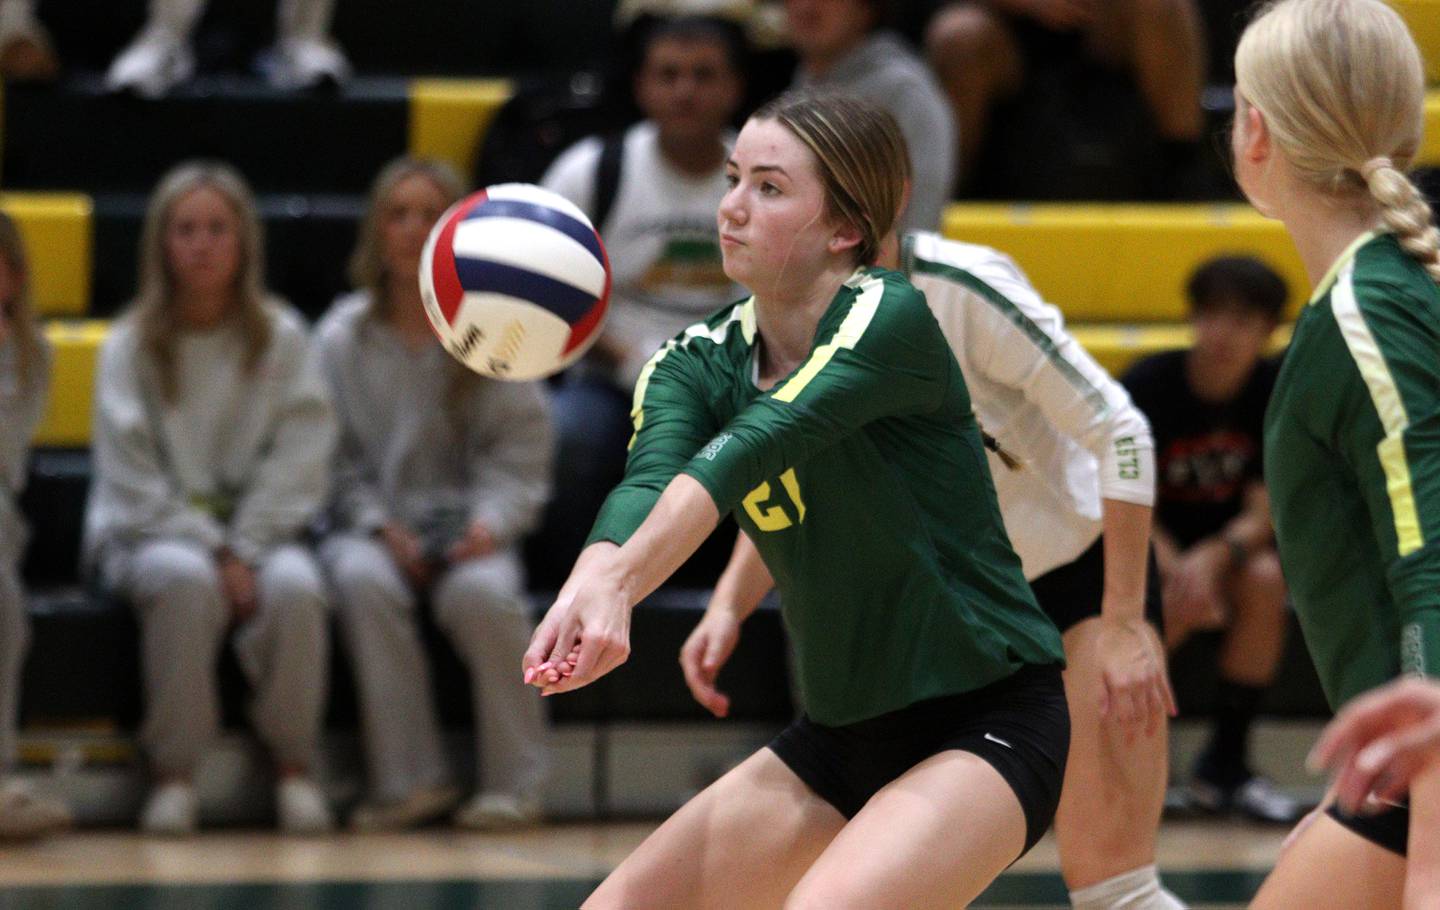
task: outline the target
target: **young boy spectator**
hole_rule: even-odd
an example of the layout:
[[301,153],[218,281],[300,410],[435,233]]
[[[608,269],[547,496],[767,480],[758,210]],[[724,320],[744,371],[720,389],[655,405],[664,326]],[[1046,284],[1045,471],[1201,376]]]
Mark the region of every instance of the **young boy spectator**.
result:
[[1283,312],[1287,293],[1283,280],[1261,262],[1245,257],[1224,257],[1205,263],[1191,277],[1187,289],[1195,341],[1191,348],[1154,355],[1135,364],[1121,380],[1149,419],[1154,433],[1158,483],[1154,540],[1163,585],[1167,644],[1173,649],[1198,628],[1224,628],[1213,732],[1194,770],[1188,796],[1197,807],[1217,811],[1232,809],[1254,818],[1279,822],[1294,820],[1300,807],[1249,767],[1247,741],[1261,696],[1273,681],[1284,649],[1287,624],[1286,590],[1275,548],[1261,463],[1264,412],[1278,371],[1278,362],[1264,358],[1265,350]]
[[791,41],[800,59],[793,87],[841,91],[880,106],[894,116],[905,138],[911,157],[913,191],[900,230],[940,230],[943,208],[950,197],[958,167],[956,125],[946,98],[930,69],[899,36],[882,29],[883,0],[785,0]]
[[741,98],[743,49],[731,24],[698,17],[662,21],[645,37],[642,63],[634,83],[635,98],[646,118],[617,137],[589,137],[563,153],[544,176],[543,185],[574,202],[592,217],[605,240],[613,274],[611,310],[602,336],[585,363],[556,390],[553,406],[559,440],[555,503],[546,531],[556,536],[539,561],[563,578],[607,492],[621,477],[630,433],[630,393],[645,363],[667,339],[737,298],[740,291],[723,273],[716,231],[716,209],[728,188],[724,166],[732,122]]

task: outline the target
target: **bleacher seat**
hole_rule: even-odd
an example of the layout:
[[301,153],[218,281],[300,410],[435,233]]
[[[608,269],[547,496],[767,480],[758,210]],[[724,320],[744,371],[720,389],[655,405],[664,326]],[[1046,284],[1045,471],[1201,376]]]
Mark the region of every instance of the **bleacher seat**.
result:
[[950,238],[997,247],[1013,257],[1046,299],[1060,307],[1071,322],[1175,323],[1185,319],[1184,286],[1193,269],[1212,256],[1239,253],[1258,256],[1283,276],[1289,287],[1291,317],[1307,297],[1310,281],[1281,223],[1263,218],[1247,206],[1238,204],[1146,205],[1018,205],[954,204],[946,210],[942,231]]
[[27,249],[32,280],[32,293],[36,307],[42,316],[80,316],[86,313],[91,299],[92,205],[88,196],[76,193],[46,192],[0,193],[0,208],[15,220]]
[[409,152],[414,155],[447,161],[464,177],[469,178],[486,130],[491,121],[514,91],[510,80],[490,79],[416,79],[410,85]]
[[1423,56],[1427,81],[1432,84],[1440,83],[1440,0],[1387,0],[1399,12],[1409,27]]

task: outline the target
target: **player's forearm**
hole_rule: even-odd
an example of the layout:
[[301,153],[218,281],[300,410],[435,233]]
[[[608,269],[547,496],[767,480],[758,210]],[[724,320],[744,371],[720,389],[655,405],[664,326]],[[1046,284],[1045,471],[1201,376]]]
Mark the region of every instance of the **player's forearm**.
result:
[[1272,519],[1267,490],[1263,486],[1255,485],[1246,493],[1244,506],[1240,514],[1230,521],[1222,531],[1220,537],[1233,547],[1237,545],[1247,551],[1269,548],[1274,540]]
[[1118,500],[1104,499],[1102,503],[1103,515],[1103,539],[1105,566],[1103,613],[1106,619],[1133,620],[1143,617],[1148,561],[1152,508]]
[[681,473],[671,481],[644,521],[617,553],[617,567],[622,574],[624,590],[631,605],[637,603],[657,588],[694,553],[718,523],[719,513],[708,491],[696,479]]
[[708,606],[708,610],[724,610],[733,615],[738,621],[742,621],[754,611],[774,586],[773,578],[753,543],[745,533],[737,533],[737,540],[730,559],[715,588]]

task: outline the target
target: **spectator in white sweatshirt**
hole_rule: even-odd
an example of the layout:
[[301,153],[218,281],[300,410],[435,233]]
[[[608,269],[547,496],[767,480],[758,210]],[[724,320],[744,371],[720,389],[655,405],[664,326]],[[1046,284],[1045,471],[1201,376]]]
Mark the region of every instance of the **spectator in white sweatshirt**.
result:
[[105,584],[132,602],[141,626],[145,706],[142,736],[157,784],[142,811],[141,828],[153,833],[188,834],[198,826],[193,774],[219,726],[215,671],[218,652],[232,627],[238,659],[254,690],[251,716],[278,769],[277,812],[282,830],[309,833],[332,827],[331,813],[313,776],[328,678],[327,597],[318,565],[300,537],[325,502],[336,431],[330,400],[299,315],[263,289],[261,229],[251,193],[242,178],[225,164],[198,162],[179,165],[165,176],[151,197],[142,233],[138,297],[105,340],[98,369],[93,439],[95,476],[86,516],[84,556]]
[[483,379],[447,355],[427,324],[416,275],[429,228],[462,192],[454,172],[435,162],[400,158],[377,176],[351,265],[355,292],[339,298],[315,331],[319,358],[331,385],[341,429],[332,530],[320,550],[338,597],[341,626],[358,685],[371,798],[351,818],[357,830],[413,827],[452,810],[459,798],[443,749],[417,617],[419,600],[428,597],[436,621],[471,673],[478,769],[475,795],[452,814],[457,825],[474,828],[510,827],[536,821],[547,760],[543,707],[525,688],[514,684],[514,655],[524,650],[532,631],[517,540],[535,524],[550,489],[552,431],[545,397],[537,384]]
[[28,447],[44,410],[52,354],[34,317],[30,298],[27,262],[23,243],[13,219],[0,212],[0,840],[30,839],[67,827],[71,816],[64,805],[36,794],[6,779],[16,758],[19,697],[22,667],[29,637],[29,626],[18,566],[27,541],[27,529],[15,501],[26,480]]

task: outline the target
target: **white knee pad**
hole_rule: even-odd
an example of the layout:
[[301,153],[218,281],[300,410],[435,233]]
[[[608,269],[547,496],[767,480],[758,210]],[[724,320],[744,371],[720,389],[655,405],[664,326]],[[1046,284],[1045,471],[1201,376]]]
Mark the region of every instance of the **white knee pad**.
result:
[[1070,893],[1070,899],[1073,910],[1185,910],[1186,905],[1161,885],[1158,876],[1156,866],[1152,864],[1129,871]]

